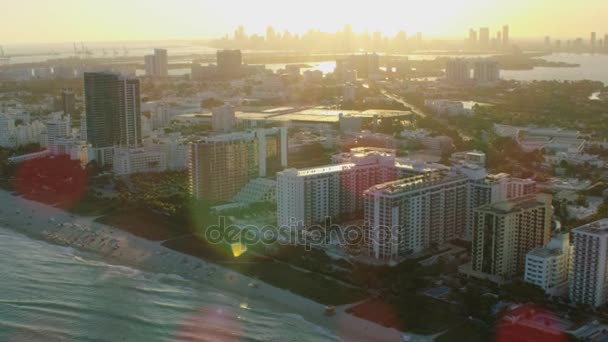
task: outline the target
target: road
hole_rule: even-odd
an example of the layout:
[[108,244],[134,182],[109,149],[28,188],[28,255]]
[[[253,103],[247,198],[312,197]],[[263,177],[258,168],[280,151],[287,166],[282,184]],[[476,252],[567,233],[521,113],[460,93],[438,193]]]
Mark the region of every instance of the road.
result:
[[423,111],[411,104],[405,101],[400,97],[394,94],[392,94],[383,89],[381,92],[384,96],[402,104],[407,107],[409,107],[412,112],[417,115],[422,117],[426,117],[426,114],[423,113]]

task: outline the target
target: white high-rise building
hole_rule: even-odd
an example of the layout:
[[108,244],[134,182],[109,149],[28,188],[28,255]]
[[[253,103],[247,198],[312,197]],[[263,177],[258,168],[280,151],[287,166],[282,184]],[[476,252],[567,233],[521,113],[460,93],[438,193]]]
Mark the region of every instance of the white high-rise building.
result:
[[168,77],[168,57],[166,49],[154,49],[154,55],[148,55],[144,56],[144,59],[146,76],[159,77]]
[[150,101],[142,104],[142,113],[149,113],[150,117],[152,121],[152,128],[155,129],[163,128],[169,124],[171,120],[171,112],[169,104],[165,102],[161,101]]
[[83,112],[80,117],[80,139],[84,141],[87,141],[87,123],[86,114],[87,113]]
[[14,143],[13,138],[15,130],[15,119],[7,114],[0,114],[0,147],[13,147]]
[[53,113],[50,119],[45,122],[46,128],[46,145],[51,152],[51,153],[56,154],[56,150],[57,146],[56,141],[59,139],[66,138],[70,137],[71,133],[71,122],[70,115],[60,115],[63,113]]
[[568,293],[568,285],[572,254],[572,247],[570,243],[569,233],[555,235],[546,246],[534,249],[527,254],[526,259],[524,280],[541,288],[549,295],[556,296]]
[[151,77],[155,76],[155,56],[153,55],[146,55],[144,56],[145,70],[145,75]]
[[168,59],[167,50],[165,49],[154,49],[155,63],[155,70],[156,76],[163,77],[167,77],[168,75]]
[[470,180],[466,176],[458,175],[431,174],[427,176],[417,176],[374,186],[364,192],[365,201],[364,212],[364,222],[369,251],[369,255],[374,258],[386,261],[394,261],[402,257],[428,249],[433,245],[439,246],[444,243],[461,237],[466,224],[467,216],[467,193]]
[[572,230],[573,238],[573,258],[572,271],[570,285],[570,300],[573,302],[598,307],[605,305],[608,301],[608,219],[605,218],[600,220],[581,226]]
[[324,222],[326,218],[336,219],[345,218],[351,218],[363,209],[363,194],[365,190],[374,185],[397,179],[397,173],[394,151],[390,152],[378,150],[353,149],[348,161],[338,164],[297,170],[293,168],[277,173],[277,211],[278,225],[284,227],[304,227]]
[[212,127],[213,131],[220,132],[230,132],[234,127],[236,122],[236,118],[234,108],[229,105],[223,105],[223,106],[212,108]]

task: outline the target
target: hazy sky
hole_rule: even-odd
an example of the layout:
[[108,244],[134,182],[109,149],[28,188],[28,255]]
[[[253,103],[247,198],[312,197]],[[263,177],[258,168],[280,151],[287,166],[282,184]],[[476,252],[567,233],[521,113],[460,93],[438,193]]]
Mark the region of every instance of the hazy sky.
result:
[[333,32],[349,22],[355,31],[376,30],[391,34],[403,29],[409,32],[421,31],[426,34],[452,37],[465,36],[469,27],[490,26],[493,34],[501,25],[509,23],[513,37],[550,35],[554,37],[588,37],[590,31],[597,31],[600,37],[608,32],[608,0],[362,0],[308,0],[304,1],[286,0],[0,0],[0,44],[41,42],[104,41],[128,40],[189,39],[217,37],[233,31],[236,26],[244,24],[248,32],[264,32],[269,23],[279,30],[288,29],[293,32],[303,32],[309,27]]

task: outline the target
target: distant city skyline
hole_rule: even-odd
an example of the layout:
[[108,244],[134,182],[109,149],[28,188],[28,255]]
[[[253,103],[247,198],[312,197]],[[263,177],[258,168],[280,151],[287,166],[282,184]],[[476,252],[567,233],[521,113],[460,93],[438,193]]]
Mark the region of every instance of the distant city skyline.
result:
[[465,36],[470,28],[489,27],[491,36],[505,24],[511,26],[511,37],[516,38],[549,36],[564,38],[589,37],[589,32],[598,32],[599,37],[608,31],[608,26],[601,16],[608,7],[603,0],[589,0],[583,4],[569,0],[560,2],[558,7],[550,0],[483,1],[479,0],[451,1],[446,0],[408,1],[376,0],[372,6],[368,3],[355,3],[341,0],[331,1],[309,0],[293,6],[277,0],[267,0],[263,3],[233,0],[214,2],[194,0],[178,0],[170,2],[137,0],[129,1],[107,0],[102,3],[67,0],[49,2],[44,0],[23,0],[19,1],[6,1],[0,4],[0,13],[4,13],[3,22],[8,29],[0,32],[0,44],[88,41],[160,40],[175,39],[211,39],[231,34],[236,27],[243,25],[249,33],[264,35],[268,26],[273,26],[278,33],[287,30],[293,33],[302,33],[310,29],[332,32],[338,31],[346,24],[350,24],[355,32],[380,31],[385,35],[394,35],[403,30],[411,34],[421,32],[426,36],[450,38]]

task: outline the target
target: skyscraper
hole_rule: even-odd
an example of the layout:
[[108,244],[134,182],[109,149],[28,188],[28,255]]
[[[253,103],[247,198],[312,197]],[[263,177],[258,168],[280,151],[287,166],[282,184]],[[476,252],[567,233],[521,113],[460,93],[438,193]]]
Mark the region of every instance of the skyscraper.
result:
[[167,77],[168,75],[168,59],[167,50],[165,49],[154,49],[155,69],[155,76],[160,77]]
[[590,305],[594,307],[602,306],[608,302],[608,219],[603,219],[581,226],[572,230],[573,238],[573,255],[572,274],[570,282],[570,298],[572,302]]
[[147,76],[154,77],[155,75],[155,56],[153,55],[146,55],[144,56],[145,70],[145,75]]
[[145,70],[146,76],[157,77],[168,77],[168,57],[166,49],[154,49],[154,55],[148,55],[144,56]]
[[189,149],[189,160],[188,164],[191,193],[197,198],[212,201],[222,201],[229,200],[234,196],[251,180],[258,177],[265,177],[273,174],[287,165],[287,136],[285,128],[272,128],[270,129],[260,129],[253,131],[224,134],[206,137],[197,142],[190,144]]
[[217,69],[220,76],[227,77],[235,77],[241,75],[242,61],[242,55],[240,50],[218,50],[216,55],[217,59]]
[[498,281],[508,280],[525,271],[525,260],[527,253],[535,248],[543,246],[549,242],[551,231],[551,195],[540,194],[535,196],[525,197],[487,205],[474,210],[474,232],[471,271],[488,276],[493,280]]
[[479,44],[481,48],[486,49],[490,46],[490,32],[488,27],[483,27],[479,29]]
[[474,61],[473,73],[473,77],[476,83],[479,84],[490,83],[498,81],[500,77],[500,70],[499,65],[497,61],[486,59],[481,60]]
[[590,37],[590,43],[591,51],[595,51],[596,49],[596,42],[597,44],[596,37],[596,32],[591,32]]
[[467,214],[469,178],[462,175],[438,175],[416,176],[374,186],[364,192],[364,215],[365,235],[368,241],[369,255],[374,258],[386,261],[397,260],[401,257],[420,252],[434,245],[440,246],[445,243],[462,237],[467,221]]
[[126,146],[133,146],[141,144],[140,97],[139,80],[122,77],[118,74],[107,72],[84,73],[86,124],[86,136],[95,153],[95,159],[101,164],[111,163],[113,148],[118,145]]
[[121,93],[118,98],[121,102],[119,116],[119,122],[120,134],[119,145],[122,147],[132,147],[141,145],[142,141],[141,122],[141,111],[140,88],[140,83],[138,79],[132,78],[121,78],[119,89]]
[[502,29],[502,33],[503,45],[505,48],[509,46],[510,43],[509,38],[510,40],[509,33],[509,27],[508,25],[504,25]]
[[74,91],[70,88],[64,88],[61,92],[61,103],[63,112],[67,115],[71,115],[75,114],[76,109],[75,106],[75,96]]
[[458,84],[467,84],[470,80],[470,67],[468,61],[465,59],[448,59],[446,66],[446,79],[449,83]]
[[471,28],[472,29],[469,29],[468,43],[470,47],[475,47],[477,44],[477,32],[476,30]]

